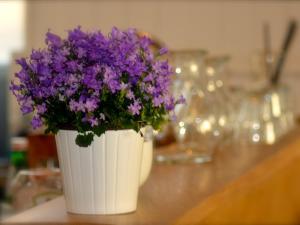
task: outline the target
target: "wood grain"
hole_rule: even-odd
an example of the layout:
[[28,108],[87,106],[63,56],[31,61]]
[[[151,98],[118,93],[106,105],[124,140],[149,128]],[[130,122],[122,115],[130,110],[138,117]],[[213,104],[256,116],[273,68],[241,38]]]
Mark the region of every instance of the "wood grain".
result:
[[141,189],[137,212],[129,214],[112,216],[96,216],[74,215],[66,213],[64,199],[61,197],[45,204],[34,208],[12,217],[3,222],[3,224],[126,224],[130,225],[139,224],[269,224],[300,224],[300,180],[298,175],[300,171],[300,129],[297,129],[277,144],[272,146],[250,149],[237,148],[232,146],[217,153],[213,162],[202,165],[155,165],[149,179]]
[[300,224],[300,156],[300,140],[295,139],[282,148],[274,155],[252,169],[246,174],[238,179],[227,185],[220,191],[209,197],[205,200],[189,211],[178,220],[175,224],[268,224]]

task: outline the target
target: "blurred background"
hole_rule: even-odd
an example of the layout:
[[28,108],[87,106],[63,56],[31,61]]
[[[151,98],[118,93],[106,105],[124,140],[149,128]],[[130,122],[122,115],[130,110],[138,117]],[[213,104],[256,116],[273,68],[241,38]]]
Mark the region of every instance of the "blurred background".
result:
[[[56,157],[55,144],[52,136],[41,135],[41,131],[32,131],[29,125],[29,118],[22,116],[16,101],[8,90],[9,81],[18,69],[14,62],[16,58],[30,54],[32,48],[40,48],[45,46],[44,35],[49,30],[65,37],[67,30],[80,25],[85,30],[100,29],[104,32],[108,32],[112,26],[123,28],[133,27],[154,38],[159,46],[166,46],[171,50],[170,59],[175,69],[176,76],[174,79],[173,90],[176,95],[183,91],[187,101],[185,107],[177,108],[178,120],[166,126],[163,131],[155,133],[155,142],[158,147],[177,142],[179,151],[166,154],[159,152],[154,156],[157,163],[180,161],[198,163],[212,161],[213,151],[221,146],[225,146],[239,140],[235,145],[255,146],[259,144],[273,145],[283,135],[292,129],[300,112],[300,105],[295,100],[300,94],[299,86],[300,82],[300,35],[293,35],[297,23],[300,19],[300,1],[270,0],[247,1],[243,0],[130,0],[26,0],[0,0],[0,185],[0,194],[2,209],[2,216],[8,216],[53,198],[61,194],[61,185]],[[277,71],[280,79],[272,81]],[[199,141],[204,149],[196,149]]]

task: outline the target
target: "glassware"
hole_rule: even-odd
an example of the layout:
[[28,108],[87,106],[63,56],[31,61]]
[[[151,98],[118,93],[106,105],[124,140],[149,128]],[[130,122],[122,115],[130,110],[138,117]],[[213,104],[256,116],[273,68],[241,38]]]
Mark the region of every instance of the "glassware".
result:
[[171,61],[175,70],[176,76],[174,83],[173,90],[176,96],[183,94],[186,99],[186,104],[177,106],[175,110],[177,118],[173,124],[174,132],[179,146],[170,151],[167,151],[157,156],[158,161],[178,163],[192,162],[193,163],[202,163],[210,161],[215,150],[219,145],[224,137],[224,131],[225,119],[222,110],[221,98],[222,94],[218,93],[222,88],[222,81],[217,76],[217,72],[222,64],[221,61],[213,61],[209,68],[204,64],[204,59],[205,53],[202,51],[180,51],[178,52],[173,52]]
[[233,100],[230,92],[228,87],[224,81],[228,76],[227,65],[230,59],[229,56],[219,56],[215,57],[207,57],[205,61],[205,73],[207,80],[207,86],[206,88],[212,97],[214,105],[217,105],[217,109],[214,113],[217,121],[222,130],[223,135],[224,133],[224,138],[231,136],[233,127],[232,124],[234,120],[234,111]]
[[[186,50],[182,51],[175,51],[171,53],[171,63],[175,72],[175,77],[173,81],[172,92],[177,99],[181,94],[188,100],[191,96],[192,91],[193,93],[193,88],[199,84],[194,82],[200,82],[200,74],[204,75],[203,74],[204,68],[204,59],[206,52],[202,50]],[[177,113],[185,105],[178,105],[176,109]]]
[[[206,55],[206,52],[202,50],[183,50],[171,52],[171,56],[170,59],[175,75],[173,80],[172,87],[173,96],[177,99],[182,95],[187,99],[190,98],[190,94],[196,78],[203,69],[204,56]],[[155,133],[155,141],[156,145],[161,146],[166,145],[172,143],[175,139],[174,130],[172,124],[169,123],[164,125],[160,131]],[[175,107],[175,113],[177,114],[186,106],[181,104]],[[163,161],[164,157],[159,155],[160,160],[158,161]]]
[[13,206],[16,211],[21,211],[32,207],[57,197],[57,196],[62,195],[62,184],[61,177],[59,169],[34,169],[30,170],[21,170],[12,181],[10,187],[10,191],[11,193]]
[[236,120],[234,132],[234,138],[236,143],[242,145],[252,146],[260,144],[265,144],[270,145],[275,143],[279,139],[293,128],[295,124],[294,111],[292,107],[292,101],[289,94],[289,89],[284,86],[271,86],[259,91],[246,92],[242,98]]

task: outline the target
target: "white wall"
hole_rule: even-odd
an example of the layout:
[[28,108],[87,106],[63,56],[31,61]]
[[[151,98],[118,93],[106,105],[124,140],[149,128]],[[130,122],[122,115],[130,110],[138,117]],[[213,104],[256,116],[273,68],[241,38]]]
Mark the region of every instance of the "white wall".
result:
[[[139,0],[62,0],[56,1],[50,0],[37,1],[37,0],[28,1],[27,39],[28,47],[40,47],[43,42],[45,32],[50,29],[61,34],[66,30],[81,24],[86,29],[101,29],[106,32],[113,26],[125,27],[135,27],[150,32],[165,42],[171,49],[204,48],[215,54],[230,54],[232,58],[232,67],[235,73],[248,73],[250,69],[250,60],[256,50],[262,48],[262,24],[265,20],[270,22],[272,34],[272,44],[275,49],[279,48],[283,37],[287,22],[292,17],[300,20],[300,1],[245,1],[241,0],[235,1],[221,0],[217,1],[191,0]],[[298,35],[291,51],[287,66],[288,71],[294,73],[300,71],[298,60],[300,56],[300,35]]]

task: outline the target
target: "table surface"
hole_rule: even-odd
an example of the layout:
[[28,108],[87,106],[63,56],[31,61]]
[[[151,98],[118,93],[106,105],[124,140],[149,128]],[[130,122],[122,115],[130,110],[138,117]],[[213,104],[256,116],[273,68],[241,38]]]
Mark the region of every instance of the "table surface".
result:
[[[128,214],[109,216],[91,216],[70,214],[66,212],[64,198],[60,197],[44,204],[33,208],[12,217],[2,222],[4,224],[118,224],[122,225],[147,224],[193,224],[186,221],[198,221],[207,216],[212,209],[218,205],[215,199],[222,199],[229,190],[240,190],[236,188],[255,182],[265,176],[266,172],[270,173],[286,165],[290,164],[293,159],[300,156],[300,129],[297,128],[273,146],[266,146],[259,148],[248,149],[228,146],[228,148],[217,152],[212,162],[200,165],[191,164],[163,165],[155,164],[152,169],[151,175],[144,185],[140,188],[138,207],[136,212]],[[167,151],[177,147],[171,145]]]

